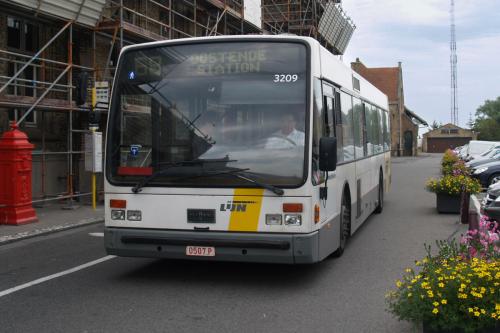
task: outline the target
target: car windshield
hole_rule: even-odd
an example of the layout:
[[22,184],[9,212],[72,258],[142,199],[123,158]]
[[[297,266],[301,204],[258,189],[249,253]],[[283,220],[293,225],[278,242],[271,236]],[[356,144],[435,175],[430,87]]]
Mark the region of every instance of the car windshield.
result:
[[[248,170],[261,182],[282,186],[298,186],[303,183],[305,175],[306,114],[307,52],[305,45],[299,43],[267,42],[212,42],[201,44],[185,44],[130,50],[122,55],[111,106],[108,131],[107,164],[108,180],[117,183],[135,183],[161,169],[166,165],[174,165],[170,170],[151,181],[151,185],[163,186],[190,185],[222,186],[249,185],[244,180],[222,174],[217,176],[203,177],[209,169],[238,168]],[[196,163],[177,163],[182,161],[200,161]]]

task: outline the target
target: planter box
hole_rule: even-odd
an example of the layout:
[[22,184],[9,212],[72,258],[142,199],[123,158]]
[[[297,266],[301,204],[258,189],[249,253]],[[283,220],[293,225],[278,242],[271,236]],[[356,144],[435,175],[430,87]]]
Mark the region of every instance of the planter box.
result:
[[438,212],[440,213],[459,214],[460,212],[460,205],[461,203],[460,196],[451,196],[447,194],[440,193],[436,193],[436,204]]
[[[423,325],[423,333],[463,333],[465,332],[461,329],[449,330],[435,330],[431,329],[428,323],[424,322]],[[496,327],[494,327],[487,329],[481,330],[474,333],[498,333],[500,329],[500,325],[497,324]]]

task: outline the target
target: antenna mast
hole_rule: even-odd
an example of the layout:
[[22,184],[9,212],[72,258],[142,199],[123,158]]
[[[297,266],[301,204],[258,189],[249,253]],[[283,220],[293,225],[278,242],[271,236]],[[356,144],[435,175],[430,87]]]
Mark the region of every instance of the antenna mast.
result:
[[457,55],[456,48],[455,25],[455,7],[454,0],[451,0],[450,17],[451,15],[450,40],[450,56],[451,78],[451,123],[459,126],[458,113],[457,88]]

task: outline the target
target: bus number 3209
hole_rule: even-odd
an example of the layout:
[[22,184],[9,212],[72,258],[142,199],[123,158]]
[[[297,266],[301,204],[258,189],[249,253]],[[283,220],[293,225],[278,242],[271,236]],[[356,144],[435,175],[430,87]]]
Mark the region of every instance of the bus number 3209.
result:
[[273,82],[278,83],[285,83],[296,82],[298,79],[298,75],[296,74],[274,74],[274,78]]

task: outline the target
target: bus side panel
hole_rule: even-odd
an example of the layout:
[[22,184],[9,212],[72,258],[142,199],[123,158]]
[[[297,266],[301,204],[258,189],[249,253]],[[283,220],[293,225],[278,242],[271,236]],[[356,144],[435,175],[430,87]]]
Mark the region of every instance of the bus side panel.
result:
[[355,162],[356,172],[356,180],[355,184],[356,188],[355,206],[352,212],[353,218],[353,222],[351,226],[351,233],[353,233],[371,213],[369,206],[370,201],[368,197],[372,186],[372,159],[366,158]]
[[[328,256],[338,248],[340,244],[340,216],[342,197],[344,194],[344,189],[348,187],[352,208],[352,201],[355,196],[354,188],[355,180],[355,162],[338,166],[335,172],[329,172],[328,189],[328,196],[326,202],[317,201],[317,204],[320,205],[321,217],[321,222],[318,227],[319,231],[319,256],[321,260]],[[351,213],[351,224],[354,217]],[[318,186],[318,188],[322,187],[323,185]],[[315,198],[319,198],[319,194]]]

